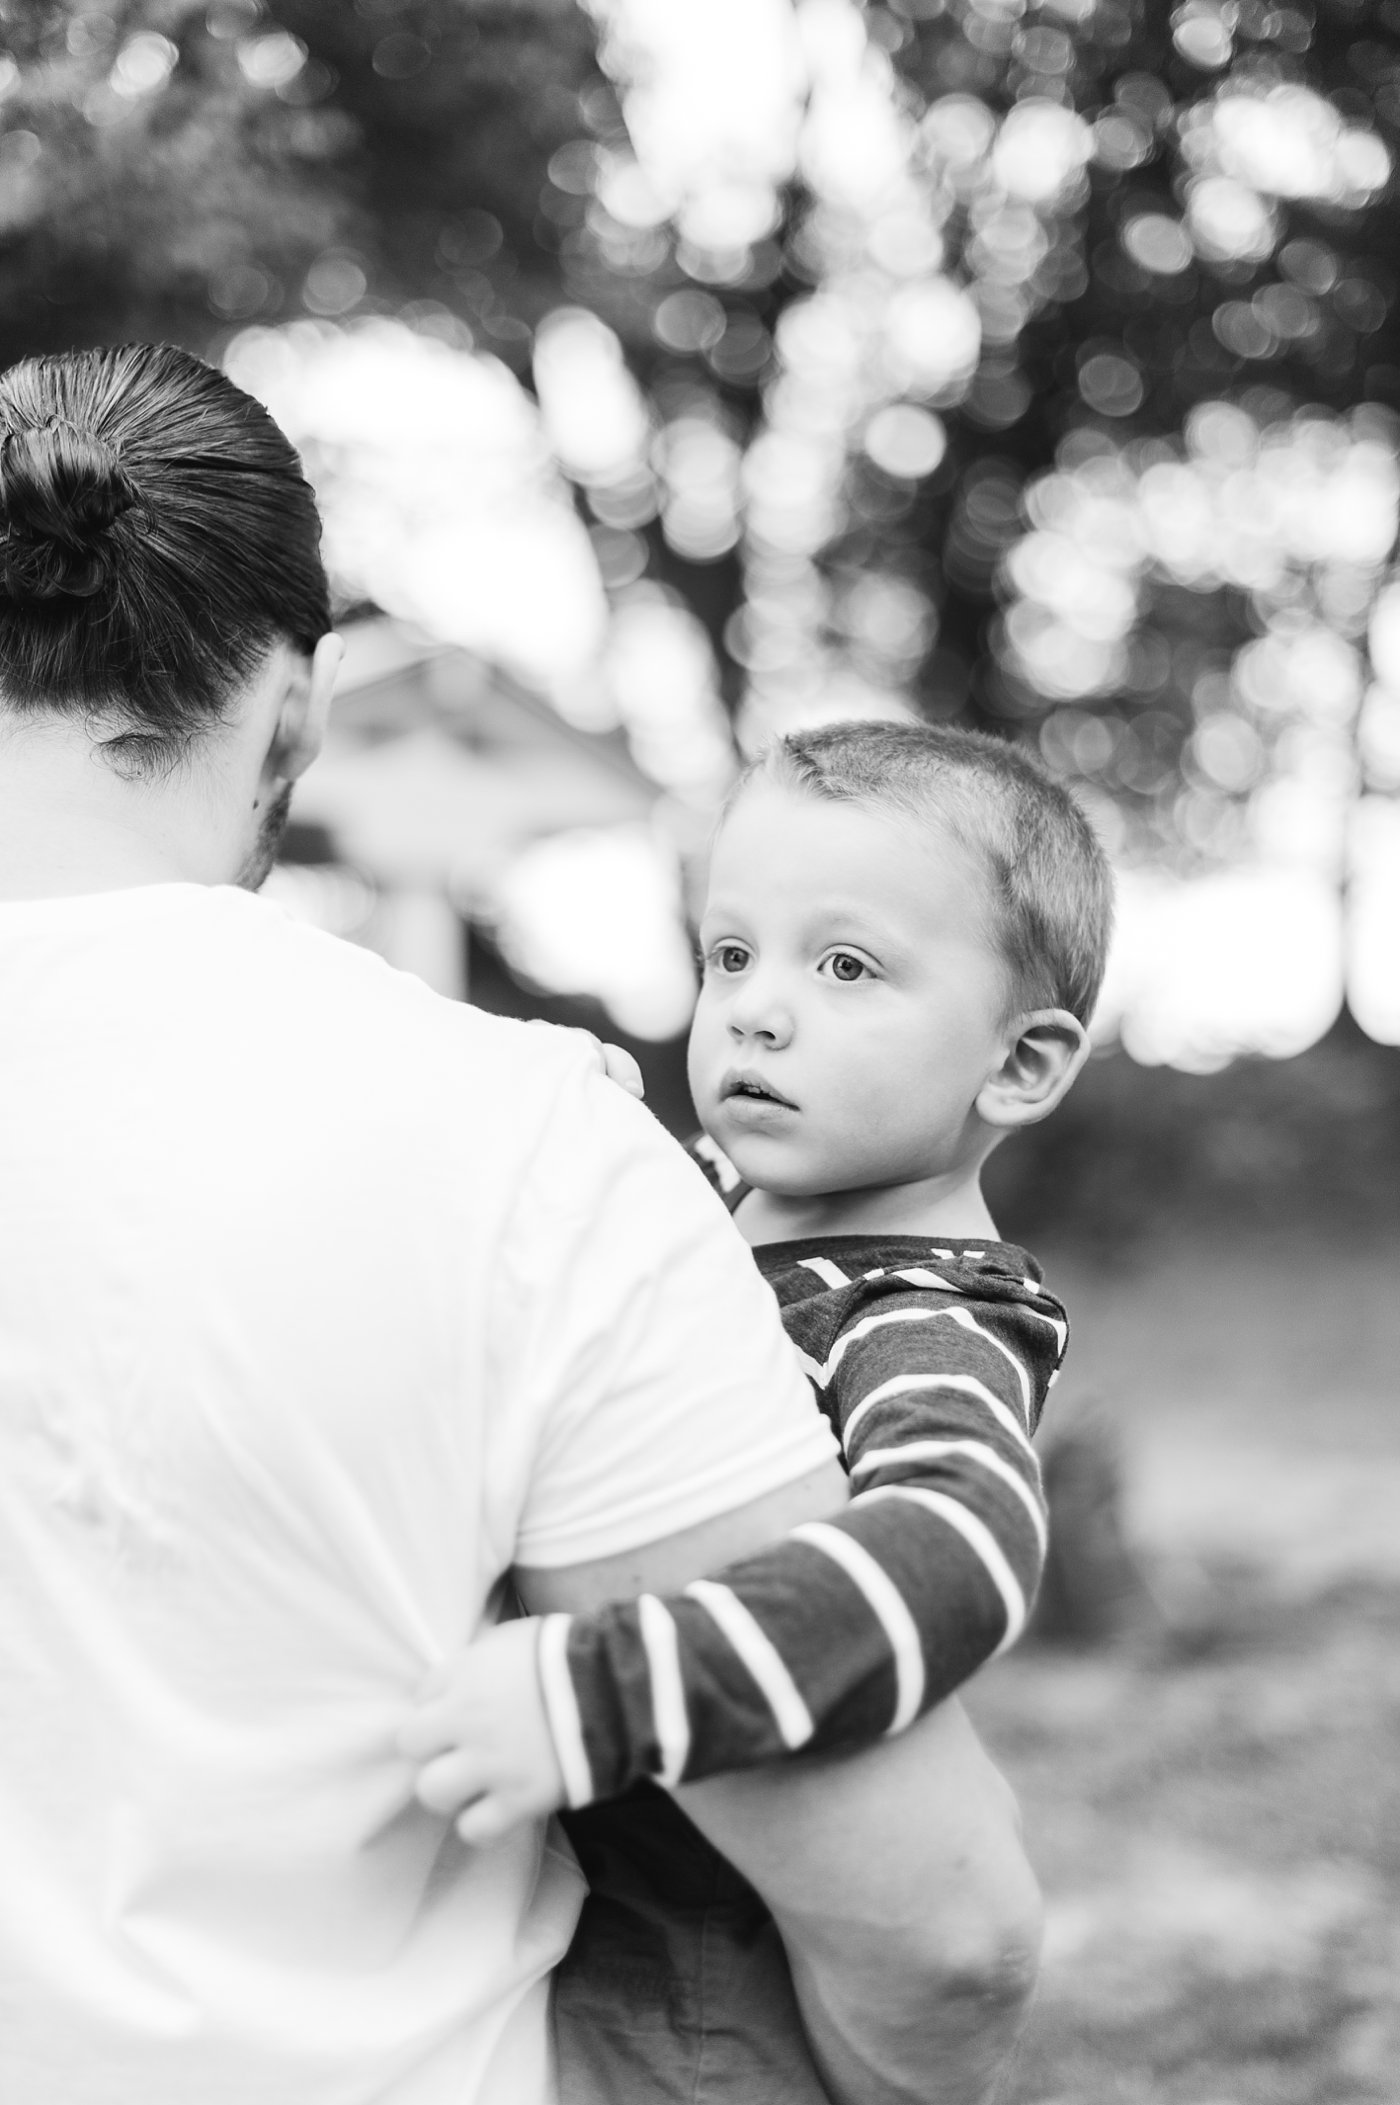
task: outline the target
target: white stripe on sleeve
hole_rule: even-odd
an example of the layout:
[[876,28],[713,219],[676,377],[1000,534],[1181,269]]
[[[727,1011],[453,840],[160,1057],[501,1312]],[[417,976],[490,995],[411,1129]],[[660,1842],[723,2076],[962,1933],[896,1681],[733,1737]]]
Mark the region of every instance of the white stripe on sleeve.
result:
[[952,1439],[913,1441],[901,1446],[872,1451],[860,1457],[850,1468],[852,1477],[890,1466],[904,1466],[912,1462],[931,1461],[955,1454],[965,1455],[1004,1481],[1022,1503],[1031,1521],[1042,1556],[1047,1548],[1047,1526],[1044,1513],[1034,1494],[1019,1473],[995,1450],[976,1440]]
[[779,1652],[755,1618],[729,1587],[714,1581],[698,1580],[685,1589],[712,1617],[756,1682],[770,1708],[785,1747],[798,1749],[811,1739],[815,1727],[811,1714]]
[[827,1378],[826,1370],[822,1364],[794,1344],[793,1348],[803,1375],[819,1390],[825,1387]]
[[[1068,1338],[1068,1325],[1042,1311],[1024,1306],[1020,1313],[1030,1318],[1041,1322],[1050,1328],[1056,1339],[1058,1355],[1063,1358]],[[1027,1285],[1034,1288],[1034,1282],[1027,1281]]]
[[893,1734],[906,1728],[918,1714],[923,1699],[925,1676],[922,1647],[918,1629],[898,1588],[873,1556],[854,1538],[825,1522],[802,1523],[791,1531],[791,1537],[808,1542],[841,1566],[863,1595],[881,1625],[892,1650],[896,1673],[896,1701],[894,1714],[886,1731]]
[[[923,1308],[891,1310],[865,1318],[838,1338],[828,1359],[815,1377],[822,1388],[828,1384],[849,1347],[879,1328],[894,1322],[921,1320],[950,1320],[992,1346],[1014,1369],[1022,1395],[1027,1424],[1032,1406],[1032,1384],[1026,1367],[1013,1351],[975,1319],[967,1309],[955,1306],[935,1309]],[[900,1277],[913,1278],[913,1274],[905,1273]]]
[[901,1395],[918,1391],[943,1389],[973,1396],[986,1407],[1015,1442],[1029,1454],[1033,1454],[1030,1441],[1022,1425],[1007,1404],[975,1376],[947,1374],[897,1377],[877,1387],[851,1412],[844,1429],[843,1444],[848,1447],[852,1431],[865,1412],[879,1402]]
[[572,1617],[565,1613],[554,1613],[542,1618],[537,1639],[537,1666],[547,1722],[563,1778],[569,1807],[575,1810],[591,1803],[595,1795],[594,1782],[583,1736],[577,1696],[567,1664],[567,1643]]
[[892,1323],[936,1320],[945,1312],[939,1309],[920,1307],[891,1310],[864,1318],[839,1337],[817,1377],[823,1388],[828,1384],[849,1347],[879,1328]]
[[850,1284],[848,1276],[831,1260],[819,1257],[800,1259],[800,1265],[811,1272],[829,1288],[838,1288]]
[[648,1663],[655,1728],[662,1759],[658,1780],[665,1785],[675,1785],[681,1779],[690,1750],[691,1737],[679,1657],[678,1635],[673,1620],[662,1602],[652,1594],[641,1594],[637,1602],[640,1632]]
[[962,1327],[982,1338],[1004,1357],[1015,1371],[1021,1391],[1026,1419],[1029,1425],[1032,1406],[1032,1385],[1027,1369],[1017,1355],[990,1331],[981,1324],[965,1309],[956,1308],[947,1310],[948,1316]]
[[1006,1630],[995,1651],[1002,1652],[1015,1642],[1024,1626],[1027,1613],[1026,1597],[999,1544],[981,1521],[952,1497],[917,1486],[879,1486],[854,1498],[850,1510],[880,1498],[898,1498],[917,1503],[946,1521],[978,1556],[1002,1600],[1007,1618]]

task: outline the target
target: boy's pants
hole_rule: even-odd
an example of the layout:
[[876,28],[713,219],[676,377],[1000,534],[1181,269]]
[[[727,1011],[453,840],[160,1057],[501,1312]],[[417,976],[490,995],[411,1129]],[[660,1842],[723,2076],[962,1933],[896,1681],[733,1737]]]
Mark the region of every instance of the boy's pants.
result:
[[810,2061],[778,1932],[759,1897],[663,1793],[643,1785],[623,1800],[563,1817],[590,1888],[572,1947],[553,1978],[561,2105],[828,2105],[828,2097]]

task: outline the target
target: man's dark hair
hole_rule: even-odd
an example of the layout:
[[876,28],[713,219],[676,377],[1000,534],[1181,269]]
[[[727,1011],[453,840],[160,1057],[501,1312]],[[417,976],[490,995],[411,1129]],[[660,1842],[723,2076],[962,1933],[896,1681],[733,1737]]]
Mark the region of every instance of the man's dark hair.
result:
[[1010,969],[1014,1010],[1062,1007],[1087,1024],[1101,985],[1112,924],[1112,876],[1103,850],[1080,806],[1022,749],[1006,741],[946,726],[864,721],[830,725],[784,736],[755,759],[732,795],[759,776],[821,798],[885,806],[919,823],[933,818],[985,867],[989,877],[990,933]]
[[191,738],[219,718],[227,700],[279,639],[309,653],[331,624],[316,505],[295,451],[261,405],[191,353],[163,345],[127,345],[25,360],[0,377],[0,698],[11,710],[63,710],[117,721],[106,749],[135,769],[157,768],[177,760]]

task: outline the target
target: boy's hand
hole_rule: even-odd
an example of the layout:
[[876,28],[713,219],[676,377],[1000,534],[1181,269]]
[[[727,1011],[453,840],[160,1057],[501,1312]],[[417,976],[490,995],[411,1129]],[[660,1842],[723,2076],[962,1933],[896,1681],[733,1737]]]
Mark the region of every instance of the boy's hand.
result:
[[639,1100],[643,1100],[645,1091],[642,1072],[635,1058],[622,1047],[599,1041],[604,1068],[608,1078]]
[[[563,1026],[587,1040],[597,1054],[602,1071],[627,1093],[640,1100],[644,1100],[645,1088],[643,1075],[635,1058],[623,1048],[600,1040],[591,1032],[577,1026]],[[559,1028],[535,1019],[532,1027]]]
[[397,1736],[401,1753],[424,1764],[415,1786],[418,1799],[433,1812],[457,1815],[455,1826],[464,1843],[483,1847],[499,1840],[516,1827],[543,1816],[566,1804],[566,1793],[549,1728],[537,1668],[538,1621],[523,1619],[493,1627],[436,1672],[420,1695],[418,1709]]

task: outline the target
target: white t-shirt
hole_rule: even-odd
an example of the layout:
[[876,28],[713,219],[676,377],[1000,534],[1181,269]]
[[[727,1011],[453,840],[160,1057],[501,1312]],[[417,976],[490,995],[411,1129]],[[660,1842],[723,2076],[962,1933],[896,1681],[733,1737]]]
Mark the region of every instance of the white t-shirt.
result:
[[247,894],[181,885],[0,907],[0,2097],[29,2105],[535,2105],[548,2100],[545,1976],[567,1943],[580,1895],[576,1867],[540,1830],[478,1855],[415,1803],[392,1737],[424,1672],[481,1627],[505,1568],[573,1564],[669,1534],[795,1479],[835,1451],[797,1373],[768,1293],[715,1197],[647,1113],[601,1077],[581,1040],[464,1009]]

